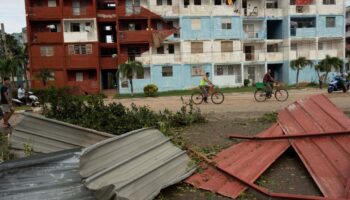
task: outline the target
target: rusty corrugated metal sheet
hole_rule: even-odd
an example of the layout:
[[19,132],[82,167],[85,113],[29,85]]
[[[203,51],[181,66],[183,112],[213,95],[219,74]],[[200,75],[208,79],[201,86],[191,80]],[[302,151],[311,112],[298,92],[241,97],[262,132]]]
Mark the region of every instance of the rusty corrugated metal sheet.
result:
[[[246,141],[233,146],[223,151],[216,156],[214,160],[217,167],[226,172],[252,183],[290,146],[288,141]],[[213,168],[209,168],[202,173],[198,173],[186,180],[186,182],[191,184],[196,187],[214,192],[226,196],[233,198],[237,198],[240,193],[244,191],[247,187],[239,182]],[[283,135],[282,129],[276,124],[273,127],[259,134],[259,136],[279,136]]]
[[83,200],[95,200],[93,193],[86,188],[81,182],[81,177],[78,173],[80,150],[74,149],[76,150],[68,150],[46,154],[38,155],[23,159],[16,160],[0,164],[0,199],[3,200]]
[[103,141],[85,149],[81,157],[80,168],[80,173],[84,179],[85,184],[90,190],[94,190],[98,198],[102,200],[114,198],[115,199],[143,200],[152,199],[159,193],[161,189],[182,180],[186,178],[194,172],[195,167],[186,153],[172,144],[169,139],[156,129],[141,129],[113,138]]
[[18,150],[24,150],[24,144],[28,144],[33,146],[35,152],[42,153],[48,153],[67,149],[87,147],[100,141],[113,137],[113,135],[89,129],[84,128],[59,121],[27,113],[23,113],[24,117],[22,121],[15,127],[11,135],[11,140],[12,148]]
[[[298,140],[291,140],[291,144],[296,151],[316,183],[325,197],[336,198],[348,198],[347,184],[350,177],[350,136],[327,137]],[[350,130],[350,119],[323,95],[317,95],[305,100],[301,100],[289,106],[279,113],[278,119],[281,127],[287,135],[301,134],[324,133],[332,131],[337,131]]]

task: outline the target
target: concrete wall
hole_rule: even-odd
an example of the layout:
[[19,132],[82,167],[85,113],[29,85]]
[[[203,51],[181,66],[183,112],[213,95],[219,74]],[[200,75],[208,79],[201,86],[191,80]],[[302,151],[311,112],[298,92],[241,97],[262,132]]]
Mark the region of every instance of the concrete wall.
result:
[[[327,16],[322,15],[318,17],[317,22],[317,36],[320,37],[340,37],[344,36],[344,16],[339,16],[325,15]],[[334,28],[327,28],[326,25],[326,17],[335,17],[336,19],[336,23]]]

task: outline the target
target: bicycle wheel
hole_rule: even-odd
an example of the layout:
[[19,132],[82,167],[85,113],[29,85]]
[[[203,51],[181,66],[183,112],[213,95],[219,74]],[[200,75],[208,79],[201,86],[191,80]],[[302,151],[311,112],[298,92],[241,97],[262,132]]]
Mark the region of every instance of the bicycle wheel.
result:
[[266,101],[266,93],[265,91],[261,89],[257,89],[254,94],[254,97],[257,102],[262,102]]
[[192,102],[197,105],[202,103],[203,101],[203,96],[201,92],[194,92],[193,94],[192,92],[191,98]]
[[219,104],[223,103],[224,99],[224,97],[223,93],[219,92],[215,92],[211,95],[211,99],[214,104]]
[[283,102],[287,100],[289,96],[289,94],[287,90],[283,89],[278,89],[280,90],[276,90],[275,93],[275,97],[277,100],[278,101]]

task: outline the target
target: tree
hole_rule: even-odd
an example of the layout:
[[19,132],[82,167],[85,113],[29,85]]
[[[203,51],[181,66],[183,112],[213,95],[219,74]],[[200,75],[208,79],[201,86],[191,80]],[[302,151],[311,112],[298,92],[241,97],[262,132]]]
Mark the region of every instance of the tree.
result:
[[298,59],[291,61],[291,67],[292,69],[297,71],[296,78],[296,87],[298,87],[299,76],[300,70],[301,70],[307,66],[311,66],[313,65],[312,61],[309,60],[304,57],[299,57]]
[[128,79],[130,83],[131,92],[131,96],[133,96],[133,78],[135,74],[137,75],[145,73],[143,68],[142,63],[141,63],[137,61],[130,61],[130,59],[127,63],[123,64],[122,63],[119,67],[118,73],[119,72],[121,76]]
[[2,79],[5,77],[9,76],[11,73],[11,68],[13,64],[13,60],[11,59],[3,58],[5,59],[0,59],[0,75]]
[[329,72],[333,71],[331,70],[333,69],[337,71],[340,70],[344,63],[340,58],[336,57],[332,57],[328,55],[324,59],[320,61],[318,65],[320,66],[320,71],[325,72],[326,72],[326,80],[327,80]]
[[17,56],[16,54],[14,59],[15,59],[19,66],[18,70],[19,74],[23,76],[25,80],[25,82],[27,86],[29,85],[28,82],[27,72],[28,68],[28,54],[26,46],[25,48],[20,48],[18,51]]
[[37,78],[41,80],[44,86],[45,87],[47,83],[47,81],[51,78],[53,78],[52,72],[48,69],[43,69],[39,71],[36,75]]

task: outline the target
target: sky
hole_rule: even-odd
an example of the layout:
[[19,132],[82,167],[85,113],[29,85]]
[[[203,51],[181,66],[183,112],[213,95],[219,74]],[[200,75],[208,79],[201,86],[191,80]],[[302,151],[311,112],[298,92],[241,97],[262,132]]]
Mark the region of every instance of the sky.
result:
[[[26,26],[25,15],[24,0],[0,0],[0,23],[4,23],[5,25],[5,31],[8,33],[21,32],[22,28]],[[347,5],[350,5],[350,0],[347,0]]]

